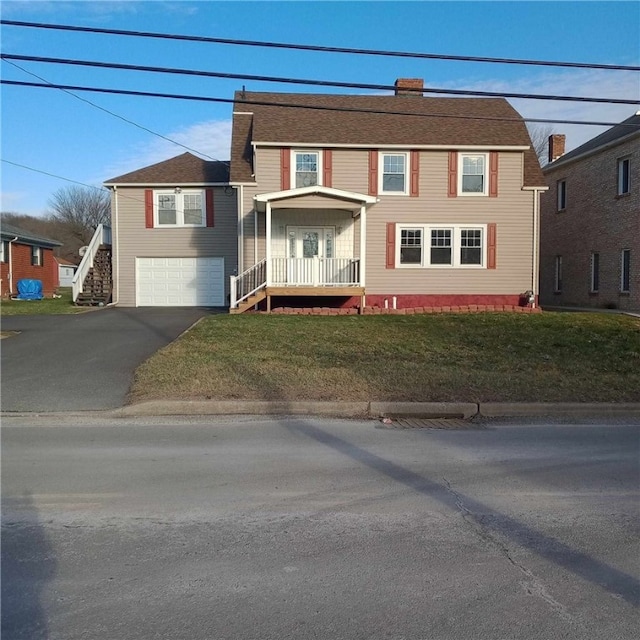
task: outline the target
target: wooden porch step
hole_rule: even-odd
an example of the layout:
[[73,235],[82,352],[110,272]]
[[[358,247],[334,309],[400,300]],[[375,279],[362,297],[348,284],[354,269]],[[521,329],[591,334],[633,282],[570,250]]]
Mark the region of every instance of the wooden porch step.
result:
[[257,304],[266,298],[266,289],[261,289],[254,294],[250,296],[245,300],[240,303],[237,308],[230,309],[230,314],[239,314],[244,312],[252,308]]

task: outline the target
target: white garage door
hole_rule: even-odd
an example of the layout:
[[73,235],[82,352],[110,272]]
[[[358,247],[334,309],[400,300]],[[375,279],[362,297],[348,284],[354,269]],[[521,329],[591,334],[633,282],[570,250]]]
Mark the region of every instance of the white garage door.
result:
[[224,306],[224,258],[199,257],[197,258],[136,258],[137,306]]

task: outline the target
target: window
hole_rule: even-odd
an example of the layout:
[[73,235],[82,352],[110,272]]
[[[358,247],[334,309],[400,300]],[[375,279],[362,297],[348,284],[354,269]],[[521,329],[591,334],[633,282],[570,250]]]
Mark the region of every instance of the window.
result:
[[562,291],[562,256],[558,254],[555,258],[555,265],[554,288],[554,292],[559,293]]
[[599,273],[600,269],[599,260],[599,253],[593,252],[591,255],[591,278],[590,291],[593,293],[597,293],[599,290]]
[[203,204],[203,191],[185,191],[178,190],[169,192],[155,192],[156,202],[154,227],[190,227],[205,226],[205,214]]
[[408,267],[461,268],[485,267],[486,263],[486,250],[485,243],[486,227],[469,227],[460,225],[436,226],[419,225],[411,226],[397,225],[397,242],[398,246],[395,265]]
[[9,250],[9,245],[8,241],[2,241],[0,244],[0,262],[4,263],[8,262]]
[[466,154],[462,153],[459,156],[461,167],[459,173],[459,181],[458,190],[460,195],[487,195],[487,154]]
[[42,266],[42,250],[40,247],[32,246],[31,249],[31,266]]
[[408,182],[407,177],[408,156],[404,153],[381,153],[381,162],[382,170],[380,174],[380,178],[381,182],[379,186],[380,193],[384,193],[406,195]]
[[312,186],[320,184],[320,167],[319,152],[294,152],[294,184],[296,188]]
[[406,228],[400,230],[400,264],[418,265],[422,264],[422,228]]
[[618,159],[617,184],[617,194],[621,195],[630,194],[630,159],[628,158]]
[[630,292],[630,261],[631,251],[628,249],[626,249],[621,252],[621,284],[620,288],[621,292],[626,293]]
[[562,211],[566,209],[566,199],[567,195],[566,190],[566,180],[561,180],[557,182],[557,210]]

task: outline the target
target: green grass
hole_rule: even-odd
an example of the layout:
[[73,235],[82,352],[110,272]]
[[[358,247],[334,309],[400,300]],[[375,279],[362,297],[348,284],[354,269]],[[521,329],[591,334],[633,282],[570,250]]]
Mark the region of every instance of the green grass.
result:
[[0,316],[32,315],[73,314],[87,311],[87,307],[77,307],[73,304],[71,288],[64,288],[59,290],[62,298],[45,298],[41,300],[11,300],[3,299],[0,303]]
[[138,369],[130,398],[135,401],[157,398],[322,400],[345,401],[598,401],[640,401],[640,320],[623,315],[568,313],[544,313],[539,315],[493,314],[465,315],[361,316],[335,316],[325,317],[249,315],[208,317],[170,346],[162,350]]

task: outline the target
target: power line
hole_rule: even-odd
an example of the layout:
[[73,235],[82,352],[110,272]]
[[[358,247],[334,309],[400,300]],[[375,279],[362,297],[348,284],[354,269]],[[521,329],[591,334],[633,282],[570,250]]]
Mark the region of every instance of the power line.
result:
[[[0,58],[7,61],[13,60],[99,68],[206,77],[279,83],[357,89],[384,90],[394,90],[394,85],[316,80],[270,76],[239,74],[166,67],[160,67],[93,61],[10,54],[1,53]],[[640,99],[629,100],[624,99],[549,95],[455,89],[431,88],[407,89],[418,95],[425,93],[448,95],[461,95],[481,97],[494,97],[543,100],[635,105],[640,104]]]
[[339,53],[376,56],[456,61],[540,66],[629,71],[640,71],[640,66],[574,62],[551,61],[492,57],[452,55],[442,54],[352,48],[263,41],[234,39],[140,31],[101,28],[7,20],[0,20],[0,24],[15,26],[113,35],[174,40],[242,46],[286,49],[312,51],[328,53]]
[[[75,94],[69,90],[61,88],[60,90],[69,95],[91,106],[140,129],[185,149],[206,157],[211,160],[229,165],[230,161],[225,161],[219,160],[203,152],[194,149],[168,137],[154,131],[142,125],[113,112],[82,97]],[[4,60],[9,64],[19,69],[25,73],[34,77],[44,82],[49,85],[53,86],[51,82],[40,76],[32,72],[27,70],[13,62],[9,60]]]
[[148,97],[231,104],[237,104],[323,111],[344,112],[421,117],[454,118],[464,120],[477,120],[561,124],[601,126],[622,126],[640,129],[640,125],[611,122],[517,117],[512,118],[484,116],[444,114],[412,113],[408,112],[357,108],[335,107],[320,105],[308,105],[278,102],[278,103],[256,100],[236,99],[152,92],[55,84],[42,84],[1,79],[0,83],[5,85],[51,89],[64,89],[72,91],[83,91],[143,97]]

